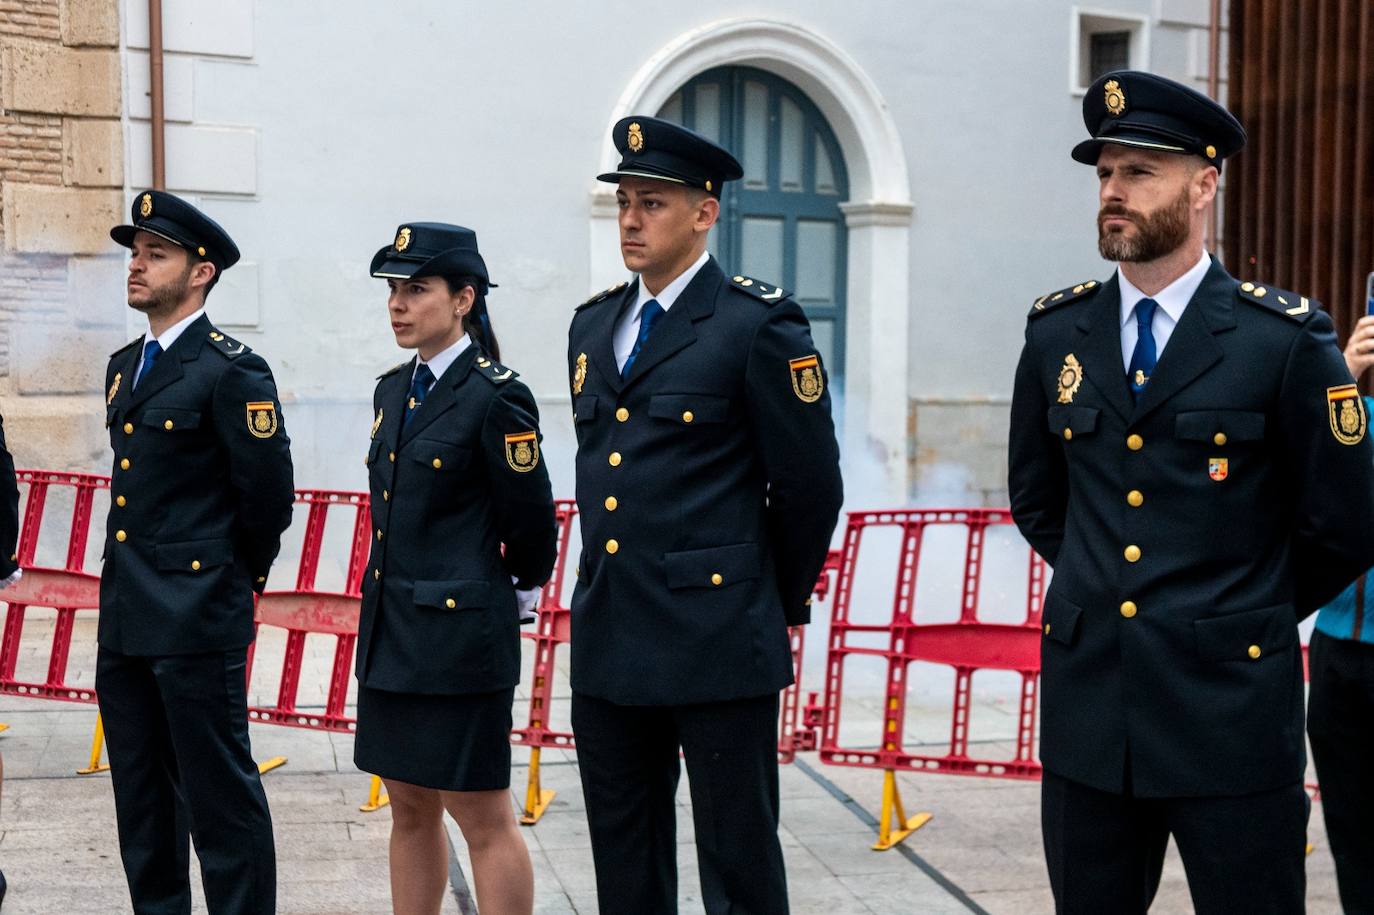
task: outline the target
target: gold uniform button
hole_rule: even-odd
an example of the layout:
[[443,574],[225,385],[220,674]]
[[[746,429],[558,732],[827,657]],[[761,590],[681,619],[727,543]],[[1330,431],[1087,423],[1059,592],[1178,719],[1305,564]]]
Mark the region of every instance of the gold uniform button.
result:
[[1073,436],[1073,432],[1071,428],[1065,428],[1063,431],[1063,436],[1064,440],[1068,441],[1072,440]]
[[1122,617],[1129,619],[1134,617],[1138,611],[1137,605],[1131,601],[1125,601],[1120,606],[1120,613]]
[[1132,490],[1127,495],[1127,501],[1130,506],[1135,507],[1140,507],[1144,501],[1143,493],[1138,490]]
[[618,452],[612,452],[608,459],[610,466],[617,467],[621,464],[622,458],[621,454]]
[[684,411],[682,415],[682,421],[689,424],[693,422],[695,417],[692,411]]
[[452,598],[448,598],[445,602],[445,606],[449,609],[456,609],[456,601]]
[[131,466],[130,459],[125,458],[120,461],[120,465],[119,465],[122,470],[129,470]]
[[383,495],[384,501],[389,501],[389,491],[385,490],[384,489]]
[[116,498],[116,505],[119,507],[125,507],[127,499],[122,495],[121,495]]
[[442,460],[436,457],[432,462],[433,468],[437,470],[442,468]]
[[123,430],[126,435],[130,434],[134,431],[134,427],[132,423],[126,422],[123,426]]
[[614,554],[618,551],[619,547],[617,540],[611,539],[606,542],[605,549],[608,554]]
[[1051,630],[1051,625],[1047,622],[1044,626],[1044,632],[1047,636]]
[[191,567],[193,571],[199,571],[201,567],[201,564],[199,560],[192,560]]
[[383,538],[383,532],[381,529],[377,529],[376,534],[376,539],[380,542]]
[[711,577],[711,583],[716,586],[723,584],[723,576],[719,573],[713,573]]
[[1138,451],[1142,449],[1144,445],[1144,439],[1138,434],[1132,434],[1127,438],[1126,443],[1128,448],[1133,451]]
[[1216,146],[1210,144],[1206,147],[1205,151],[1208,158],[1215,158],[1217,154]]
[[628,409],[624,407],[617,408],[615,415],[617,420],[622,423],[627,421],[629,417],[629,413]]
[[1255,288],[1255,284],[1248,281],[1241,284],[1241,290],[1247,292],[1252,292]]
[[396,458],[395,451],[389,453],[389,461],[394,462]]
[[1260,646],[1253,644],[1249,646],[1247,653],[1251,659],[1258,659],[1262,653]]
[[618,500],[613,496],[608,496],[604,502],[605,509],[608,511],[615,511],[618,507]]
[[1125,547],[1124,554],[1126,560],[1133,563],[1138,561],[1141,557],[1141,551],[1139,547],[1133,544]]
[[379,580],[381,574],[379,569],[374,569],[374,581]]
[[264,584],[267,580],[265,576],[260,576],[255,579],[255,583],[260,584]]
[[116,540],[119,542],[125,542],[127,539],[127,533],[123,530],[118,530],[115,535]]
[[164,422],[164,428],[170,432],[174,427],[174,422],[169,419]]
[[1219,431],[1214,437],[1213,441],[1218,446],[1222,446],[1226,444],[1228,440],[1226,434]]

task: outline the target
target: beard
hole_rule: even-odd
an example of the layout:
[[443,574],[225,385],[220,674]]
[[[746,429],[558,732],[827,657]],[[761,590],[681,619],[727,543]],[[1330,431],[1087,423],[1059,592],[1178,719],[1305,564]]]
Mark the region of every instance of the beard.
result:
[[181,277],[161,286],[146,286],[140,299],[136,299],[131,296],[128,301],[129,306],[146,314],[168,313],[175,309],[186,297],[189,292],[189,282],[194,265],[189,264]]
[[[1100,255],[1106,260],[1120,262],[1149,262],[1168,255],[1183,245],[1189,237],[1191,209],[1188,189],[1184,188],[1174,202],[1147,215],[1118,205],[1106,205],[1100,209],[1098,221]],[[1103,219],[1109,216],[1123,216],[1131,219],[1137,230],[1133,237],[1128,237],[1124,232],[1104,230]]]

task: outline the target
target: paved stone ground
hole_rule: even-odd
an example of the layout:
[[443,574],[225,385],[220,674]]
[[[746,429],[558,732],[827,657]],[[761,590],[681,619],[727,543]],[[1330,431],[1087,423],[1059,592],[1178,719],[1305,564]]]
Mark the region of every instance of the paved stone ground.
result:
[[[896,851],[870,851],[881,793],[880,772],[820,765],[814,754],[803,754],[799,763],[782,769],[782,841],[787,860],[793,912],[832,915],[892,911],[940,913],[986,912],[1025,915],[1052,911],[1039,844],[1037,784],[1028,782],[921,774],[898,777],[908,813],[929,809],[935,818]],[[0,719],[11,726],[0,738],[7,774],[0,809],[0,862],[11,884],[5,914],[103,915],[130,911],[118,853],[108,775],[78,776],[74,771],[86,762],[95,714],[91,706],[0,696]],[[282,913],[389,913],[387,862],[388,812],[360,813],[370,780],[351,765],[352,737],[254,724],[252,734],[256,757],[287,756],[289,764],[265,776],[276,829]],[[544,783],[558,792],[552,807],[536,827],[522,830],[534,860],[539,913],[595,912],[594,880],[574,753],[551,750],[544,755]],[[1010,758],[1015,705],[1002,688],[979,694],[972,717],[972,736],[986,757]],[[1319,816],[1314,816],[1310,832],[1316,848],[1308,863],[1310,913],[1338,913],[1332,865]],[[939,677],[928,687],[910,720],[912,733],[938,747],[948,734],[948,707]],[[682,912],[702,912],[694,862],[689,797],[683,780],[679,826]],[[31,610],[22,649],[21,675],[42,676],[51,634],[51,616]],[[300,704],[320,704],[332,649],[331,640],[311,638]],[[855,742],[876,728],[880,691],[858,677],[859,689],[846,713]],[[259,647],[253,689],[259,698],[275,695],[282,640],[265,631]],[[1155,912],[1191,912],[1181,865],[1171,856]],[[469,867],[461,836],[449,825],[457,865],[445,912],[475,911],[464,890]],[[74,682],[90,683],[94,654],[93,620],[78,625],[70,669]],[[528,754],[517,747],[512,802],[522,802]],[[551,716],[557,724],[566,702]]]

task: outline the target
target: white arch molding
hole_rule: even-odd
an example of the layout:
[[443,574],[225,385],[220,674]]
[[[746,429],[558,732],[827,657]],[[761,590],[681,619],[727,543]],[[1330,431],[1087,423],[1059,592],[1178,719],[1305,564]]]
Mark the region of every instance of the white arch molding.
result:
[[[862,471],[866,481],[860,499],[904,503],[909,495],[908,429],[910,230],[913,215],[906,159],[897,128],[874,83],[843,50],[811,31],[786,22],[761,19],[725,19],[686,32],[651,56],[632,77],[608,118],[597,173],[612,171],[620,159],[610,138],[612,125],[630,113],[653,114],[691,78],[718,66],[751,66],[776,74],[801,88],[827,119],[841,146],[849,178],[850,200],[840,205],[848,227],[846,382],[843,442],[848,468]],[[591,192],[590,265],[594,283],[624,272],[619,256],[615,198],[608,185],[596,184]],[[883,471],[873,480],[875,462]]]

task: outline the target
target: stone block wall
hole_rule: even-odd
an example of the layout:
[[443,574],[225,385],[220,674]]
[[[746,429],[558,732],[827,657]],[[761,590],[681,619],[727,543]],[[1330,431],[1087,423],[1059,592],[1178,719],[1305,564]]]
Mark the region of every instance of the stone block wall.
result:
[[19,465],[97,471],[107,464],[101,406],[105,357],[125,340],[121,258],[107,231],[124,216],[124,141],[120,123],[122,108],[118,0],[0,0],[0,406],[10,447]]

